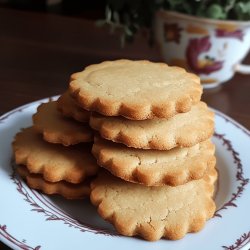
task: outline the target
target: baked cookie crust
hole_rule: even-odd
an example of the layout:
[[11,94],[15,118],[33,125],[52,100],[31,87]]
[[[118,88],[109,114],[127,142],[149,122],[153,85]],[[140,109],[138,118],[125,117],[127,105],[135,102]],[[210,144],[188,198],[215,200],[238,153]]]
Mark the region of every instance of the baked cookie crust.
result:
[[187,72],[183,69],[178,67],[171,67],[163,63],[154,63],[146,60],[134,61],[122,59],[123,60],[107,61],[101,63],[88,66],[83,71],[72,75],[69,89],[72,96],[76,99],[78,104],[86,110],[95,111],[107,116],[118,116],[120,115],[133,120],[141,120],[157,118],[169,118],[178,113],[188,112],[191,108],[191,106],[199,102],[202,93],[202,89],[199,78],[195,75]]
[[198,104],[194,105],[190,111],[186,113],[178,114],[169,119],[158,119],[139,121],[134,121],[120,117],[107,117],[94,113],[91,115],[90,122],[90,126],[94,129],[98,131],[103,138],[115,142],[122,143],[129,147],[148,149],[169,150],[175,147],[190,147],[211,137],[214,131],[214,113],[208,109],[207,105],[203,102],[199,102]]
[[148,150],[129,148],[121,144],[119,144],[96,137],[91,151],[97,160],[98,165],[106,169],[114,175],[127,181],[138,183],[149,186],[156,186],[169,185],[174,186],[181,185],[193,180],[202,178],[211,167],[214,167],[216,163],[216,159],[214,155],[215,151],[215,147],[210,140],[205,141],[188,148],[175,148],[168,151]]
[[119,233],[126,236],[132,236],[137,235],[147,240],[152,241],[158,240],[161,238],[167,238],[173,240],[181,239],[189,232],[199,232],[204,226],[206,221],[212,217],[215,211],[215,204],[212,198],[214,190],[214,183],[217,178],[217,173],[214,168],[202,179],[190,182],[186,184],[175,187],[166,186],[158,187],[147,187],[139,184],[129,183],[113,176],[107,172],[101,171],[98,176],[91,184],[91,202],[98,207],[98,211],[101,217],[113,224]]
[[53,182],[49,182],[43,179],[41,174],[31,174],[25,166],[19,166],[18,165],[16,170],[19,174],[26,182],[29,187],[35,189],[39,190],[46,194],[50,195],[54,194],[58,194],[62,196],[67,199],[81,199],[89,196],[90,192],[90,183],[85,181],[81,183],[77,184],[75,184],[69,183],[65,181]]
[[94,157],[91,153],[91,145],[81,144],[75,146],[67,147],[57,144],[52,144],[47,142],[42,139],[42,136],[35,132],[34,128],[30,127],[25,129],[24,129],[16,135],[13,144],[13,150],[16,163],[17,164],[25,165],[30,173],[41,174],[46,181],[57,182],[63,180],[73,183],[79,183],[85,180],[88,176],[92,176],[96,174],[99,168]]

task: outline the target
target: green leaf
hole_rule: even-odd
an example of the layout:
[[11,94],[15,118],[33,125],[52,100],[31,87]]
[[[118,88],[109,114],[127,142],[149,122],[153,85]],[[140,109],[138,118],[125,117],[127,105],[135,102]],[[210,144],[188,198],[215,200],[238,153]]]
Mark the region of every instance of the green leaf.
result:
[[102,27],[106,24],[106,20],[100,19],[102,20],[97,20],[95,23],[96,26],[98,27]]
[[226,18],[226,14],[223,9],[219,4],[213,4],[209,6],[206,12],[206,16],[209,18],[216,19],[224,19]]
[[235,7],[235,12],[237,16],[238,19],[241,20],[249,20],[250,18],[250,2],[245,3],[243,2],[238,2]]
[[133,36],[133,32],[129,29],[130,28],[126,26],[124,27],[125,33],[127,36]]
[[235,5],[236,0],[227,0],[225,6],[224,10],[225,10],[226,13],[228,13]]
[[183,3],[183,0],[170,0],[166,1],[168,2],[171,8],[171,9],[175,9],[176,6]]
[[111,21],[112,13],[112,12],[109,6],[106,6],[105,13],[106,21],[109,22]]
[[113,14],[114,21],[119,24],[120,24],[120,20],[119,13],[116,11],[114,11]]

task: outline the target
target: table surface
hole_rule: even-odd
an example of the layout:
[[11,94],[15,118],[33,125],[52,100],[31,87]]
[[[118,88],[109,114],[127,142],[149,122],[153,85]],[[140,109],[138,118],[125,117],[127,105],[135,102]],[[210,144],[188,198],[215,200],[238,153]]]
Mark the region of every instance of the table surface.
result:
[[[161,56],[157,48],[150,48],[145,41],[145,37],[139,36],[133,44],[121,49],[118,35],[110,35],[106,28],[96,28],[93,21],[76,18],[40,13],[34,13],[14,10],[0,9],[0,115],[20,105],[46,97],[56,95],[62,93],[67,87],[70,74],[81,70],[87,65],[100,62],[104,60],[111,60],[120,58],[139,59],[147,59],[155,61],[161,61]],[[217,89],[204,93],[203,98],[209,105],[223,112],[232,117],[250,130],[250,76],[236,74],[234,78],[225,84],[221,89]],[[243,62],[250,63],[250,54]]]

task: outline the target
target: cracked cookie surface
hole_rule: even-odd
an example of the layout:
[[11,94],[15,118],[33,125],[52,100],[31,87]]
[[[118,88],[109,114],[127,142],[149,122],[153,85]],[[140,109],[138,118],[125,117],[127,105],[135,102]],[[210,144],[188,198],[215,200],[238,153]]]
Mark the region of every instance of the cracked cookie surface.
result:
[[98,207],[98,211],[101,217],[112,223],[119,233],[126,236],[131,236],[138,235],[147,240],[152,241],[158,240],[161,238],[166,238],[176,240],[184,237],[187,232],[198,232],[203,228],[206,221],[213,216],[215,209],[215,204],[212,198],[214,187],[214,183],[217,177],[217,171],[213,168],[203,179],[192,181],[186,184],[175,187],[166,186],[158,187],[149,187],[138,184],[129,183],[113,176],[106,171],[100,171],[98,177],[91,184],[91,193],[90,197],[93,204]]
[[67,199],[81,199],[85,197],[88,197],[90,193],[90,186],[89,182],[84,181],[84,182],[77,184],[75,184],[69,183],[65,181],[53,182],[49,182],[43,179],[41,174],[31,174],[25,166],[19,166],[18,165],[16,170],[19,174],[25,180],[27,184],[30,188],[37,189],[41,191],[46,194],[52,195],[53,194],[58,194],[66,198]]
[[16,135],[13,144],[13,148],[16,164],[25,165],[31,174],[32,173],[41,174],[46,181],[55,182],[63,180],[73,183],[79,183],[85,180],[88,176],[92,176],[96,174],[99,168],[94,157],[91,153],[91,145],[83,144],[67,147],[57,144],[52,144],[43,140],[41,135],[34,131],[32,127],[23,130]]
[[58,109],[64,116],[73,118],[74,119],[77,121],[82,122],[87,122],[89,121],[90,113],[89,111],[83,109],[78,105],[76,103],[74,99],[70,96],[69,91],[66,91],[65,93],[61,95],[57,101],[57,107]]
[[139,183],[149,186],[157,186],[168,185],[175,186],[184,184],[192,180],[202,178],[208,169],[215,166],[216,160],[214,155],[215,151],[215,146],[208,140],[200,143],[188,148],[176,148],[166,151],[152,150],[148,150],[129,148],[121,144],[111,142],[96,136],[94,142],[92,149],[93,154],[97,160],[98,165],[101,166],[109,171],[114,175],[127,181]]
[[207,105],[203,102],[199,102],[198,104],[194,105],[190,111],[186,113],[178,114],[169,119],[158,119],[139,121],[135,121],[123,118],[124,117],[106,117],[96,113],[92,113],[90,120],[90,126],[94,129],[98,131],[103,138],[124,144],[130,147],[148,149],[169,150],[175,147],[189,147],[194,145],[211,137],[214,131],[214,113],[208,109]]
[[40,105],[37,109],[37,113],[33,115],[33,119],[34,127],[37,131],[43,134],[43,139],[51,143],[57,143],[62,144],[66,146],[77,144],[83,142],[88,142],[93,141],[93,132],[91,128],[90,128],[88,124],[83,124],[72,119],[64,117],[57,109],[57,101],[51,101],[53,102],[44,103]]
[[76,73],[71,76],[70,89],[71,94],[76,98],[78,104],[85,109],[97,112],[107,116],[123,116],[129,119],[137,120],[141,120],[157,118],[169,118],[178,113],[188,112],[195,103],[199,102],[202,91],[199,78],[193,74],[187,72],[183,69],[178,67],[171,67],[163,63],[155,63],[148,61],[133,61],[122,59],[124,60],[108,61],[86,67],[82,72]]

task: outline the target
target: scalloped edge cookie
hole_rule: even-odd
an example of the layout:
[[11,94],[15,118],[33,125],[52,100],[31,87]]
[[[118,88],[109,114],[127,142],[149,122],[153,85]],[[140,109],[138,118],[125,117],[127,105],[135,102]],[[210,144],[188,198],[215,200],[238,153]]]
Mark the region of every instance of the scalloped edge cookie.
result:
[[72,96],[76,99],[78,104],[86,110],[95,111],[107,116],[123,116],[129,119],[136,120],[141,120],[157,118],[169,118],[179,113],[188,112],[194,104],[200,101],[202,90],[199,79],[196,75],[187,72],[183,69],[178,67],[171,67],[163,63],[156,63],[144,60],[136,61],[123,59],[114,61],[105,61],[101,63],[88,66],[83,71],[72,75],[69,89]]
[[89,121],[90,113],[89,111],[83,109],[78,105],[76,103],[72,97],[71,96],[68,90],[60,96],[57,101],[57,107],[59,111],[64,115],[62,116],[70,117],[76,120],[77,121],[82,122],[84,123]]
[[43,103],[37,107],[37,112],[32,116],[33,120],[34,128],[40,133],[42,133],[44,140],[45,140],[51,143],[57,143],[62,145],[67,146],[78,144],[82,142],[89,142],[93,141],[93,132],[91,128],[90,128],[88,124],[83,124],[72,119],[63,117],[63,116],[57,109],[57,101],[52,101],[47,103]]
[[89,176],[94,176],[97,172],[99,168],[94,157],[91,153],[91,146],[86,144],[80,144],[75,146],[65,147],[61,145],[49,143],[43,140],[41,135],[36,132],[33,127],[29,127],[16,134],[15,138],[12,144],[16,164],[25,165],[30,173],[41,174],[46,181],[56,182],[63,180],[72,183],[79,183],[84,181]]
[[98,176],[91,184],[91,193],[90,197],[92,204],[98,207],[98,212],[102,218],[110,222],[120,234],[127,236],[133,236],[137,235],[149,241],[155,241],[164,238],[175,240],[183,238],[189,232],[199,232],[204,226],[206,221],[213,216],[216,208],[215,203],[212,198],[214,190],[214,183],[217,178],[217,173],[214,168],[202,179],[190,182],[186,184],[175,187],[164,186],[160,187],[147,187],[139,184],[129,183],[113,176],[107,172],[100,171]]
[[67,199],[82,199],[89,196],[90,192],[90,186],[89,182],[84,182],[77,184],[75,184],[69,183],[65,181],[53,182],[49,182],[43,179],[41,174],[31,174],[25,166],[17,166],[16,170],[20,176],[24,179],[29,187],[35,189],[39,190],[46,194],[50,195],[54,194],[58,194],[62,196]]
[[158,119],[139,121],[134,121],[121,117],[106,117],[96,113],[93,113],[90,118],[90,126],[100,133],[101,137],[114,142],[122,143],[129,147],[146,149],[169,150],[176,147],[190,147],[211,137],[214,132],[214,113],[208,109],[207,105],[203,102],[199,102],[198,104],[194,105],[190,111],[186,113],[178,114],[169,119]]
[[209,168],[216,166],[216,159],[214,155],[215,151],[215,146],[208,140],[189,148],[176,148],[169,151],[148,150],[129,148],[121,144],[114,143],[103,139],[99,137],[95,137],[94,144],[92,148],[92,153],[97,160],[98,165],[106,169],[115,176],[130,182],[138,183],[149,186],[156,186],[169,185],[174,186],[181,185],[193,180],[202,178]]

